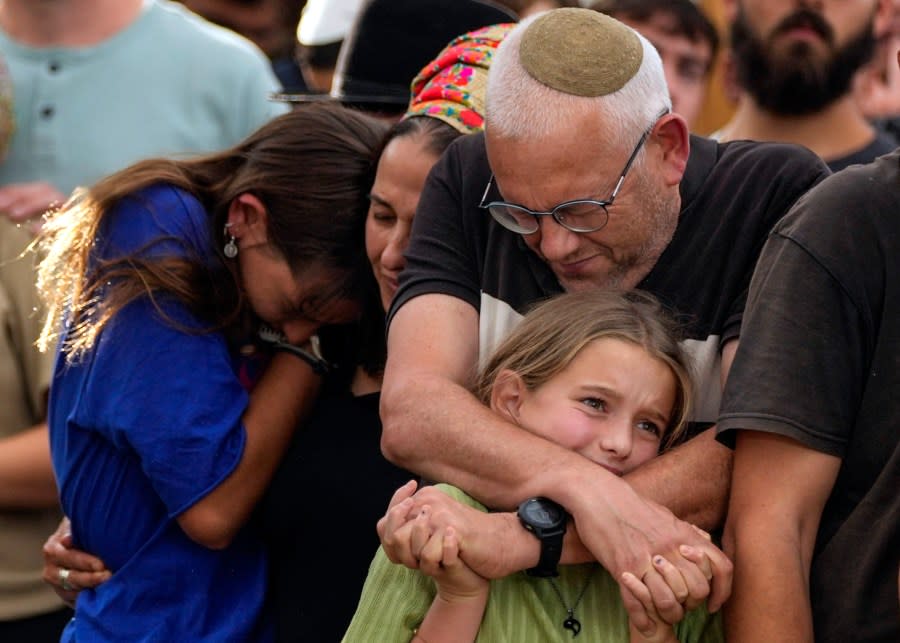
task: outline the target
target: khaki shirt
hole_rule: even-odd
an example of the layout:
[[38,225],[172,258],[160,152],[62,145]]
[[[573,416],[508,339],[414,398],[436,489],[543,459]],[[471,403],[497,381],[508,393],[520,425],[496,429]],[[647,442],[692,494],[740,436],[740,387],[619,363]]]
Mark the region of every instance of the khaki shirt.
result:
[[[51,377],[53,354],[41,354],[34,345],[42,323],[41,305],[35,287],[35,259],[31,253],[22,254],[30,241],[29,235],[0,215],[0,448],[3,448],[3,438],[25,431],[45,418],[45,397]],[[18,619],[43,613],[59,608],[62,604],[52,591],[41,579],[42,563],[41,546],[55,528],[61,515],[59,510],[11,510],[0,507],[0,621]]]

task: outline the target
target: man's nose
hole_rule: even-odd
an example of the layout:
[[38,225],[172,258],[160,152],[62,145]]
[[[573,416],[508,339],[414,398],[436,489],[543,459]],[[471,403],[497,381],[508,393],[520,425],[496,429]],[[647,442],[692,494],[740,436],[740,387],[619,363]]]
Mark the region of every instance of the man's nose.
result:
[[540,237],[539,248],[542,256],[550,262],[559,261],[569,256],[579,247],[579,234],[569,230],[556,221],[552,216],[544,216],[539,218],[539,231]]

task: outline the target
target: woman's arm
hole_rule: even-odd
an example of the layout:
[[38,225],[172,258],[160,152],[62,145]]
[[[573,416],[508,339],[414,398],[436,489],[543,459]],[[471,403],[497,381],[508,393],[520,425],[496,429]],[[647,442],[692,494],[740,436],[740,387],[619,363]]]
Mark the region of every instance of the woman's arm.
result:
[[274,355],[270,364],[250,395],[250,402],[242,418],[246,433],[246,442],[238,466],[216,488],[177,517],[179,524],[190,538],[209,548],[220,549],[228,545],[246,521],[269,483],[301,418],[307,414],[319,391],[320,379],[306,362],[293,355],[278,352]]

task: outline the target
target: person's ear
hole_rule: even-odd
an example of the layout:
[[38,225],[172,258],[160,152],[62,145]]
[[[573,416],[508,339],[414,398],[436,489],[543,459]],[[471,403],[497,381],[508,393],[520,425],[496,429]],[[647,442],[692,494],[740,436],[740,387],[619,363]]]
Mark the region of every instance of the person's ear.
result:
[[259,198],[249,192],[245,192],[234,198],[230,203],[227,220],[229,234],[240,240],[242,249],[252,245],[268,244],[267,221],[268,214],[265,206]]
[[686,122],[679,114],[669,113],[660,118],[655,125],[650,136],[650,141],[657,152],[658,173],[664,181],[667,186],[678,186],[684,174],[690,151],[689,131]]
[[497,376],[491,390],[490,405],[491,409],[512,423],[518,424],[521,407],[528,392],[526,387],[521,377],[513,371],[508,369],[503,369]]

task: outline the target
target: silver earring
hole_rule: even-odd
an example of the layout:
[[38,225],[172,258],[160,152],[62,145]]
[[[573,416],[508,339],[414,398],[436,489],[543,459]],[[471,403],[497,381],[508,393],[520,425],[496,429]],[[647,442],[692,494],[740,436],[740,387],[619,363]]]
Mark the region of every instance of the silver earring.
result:
[[235,242],[236,240],[234,236],[228,233],[228,229],[231,224],[226,224],[225,229],[225,233],[229,238],[223,249],[223,252],[226,258],[233,259],[238,255],[238,247]]

